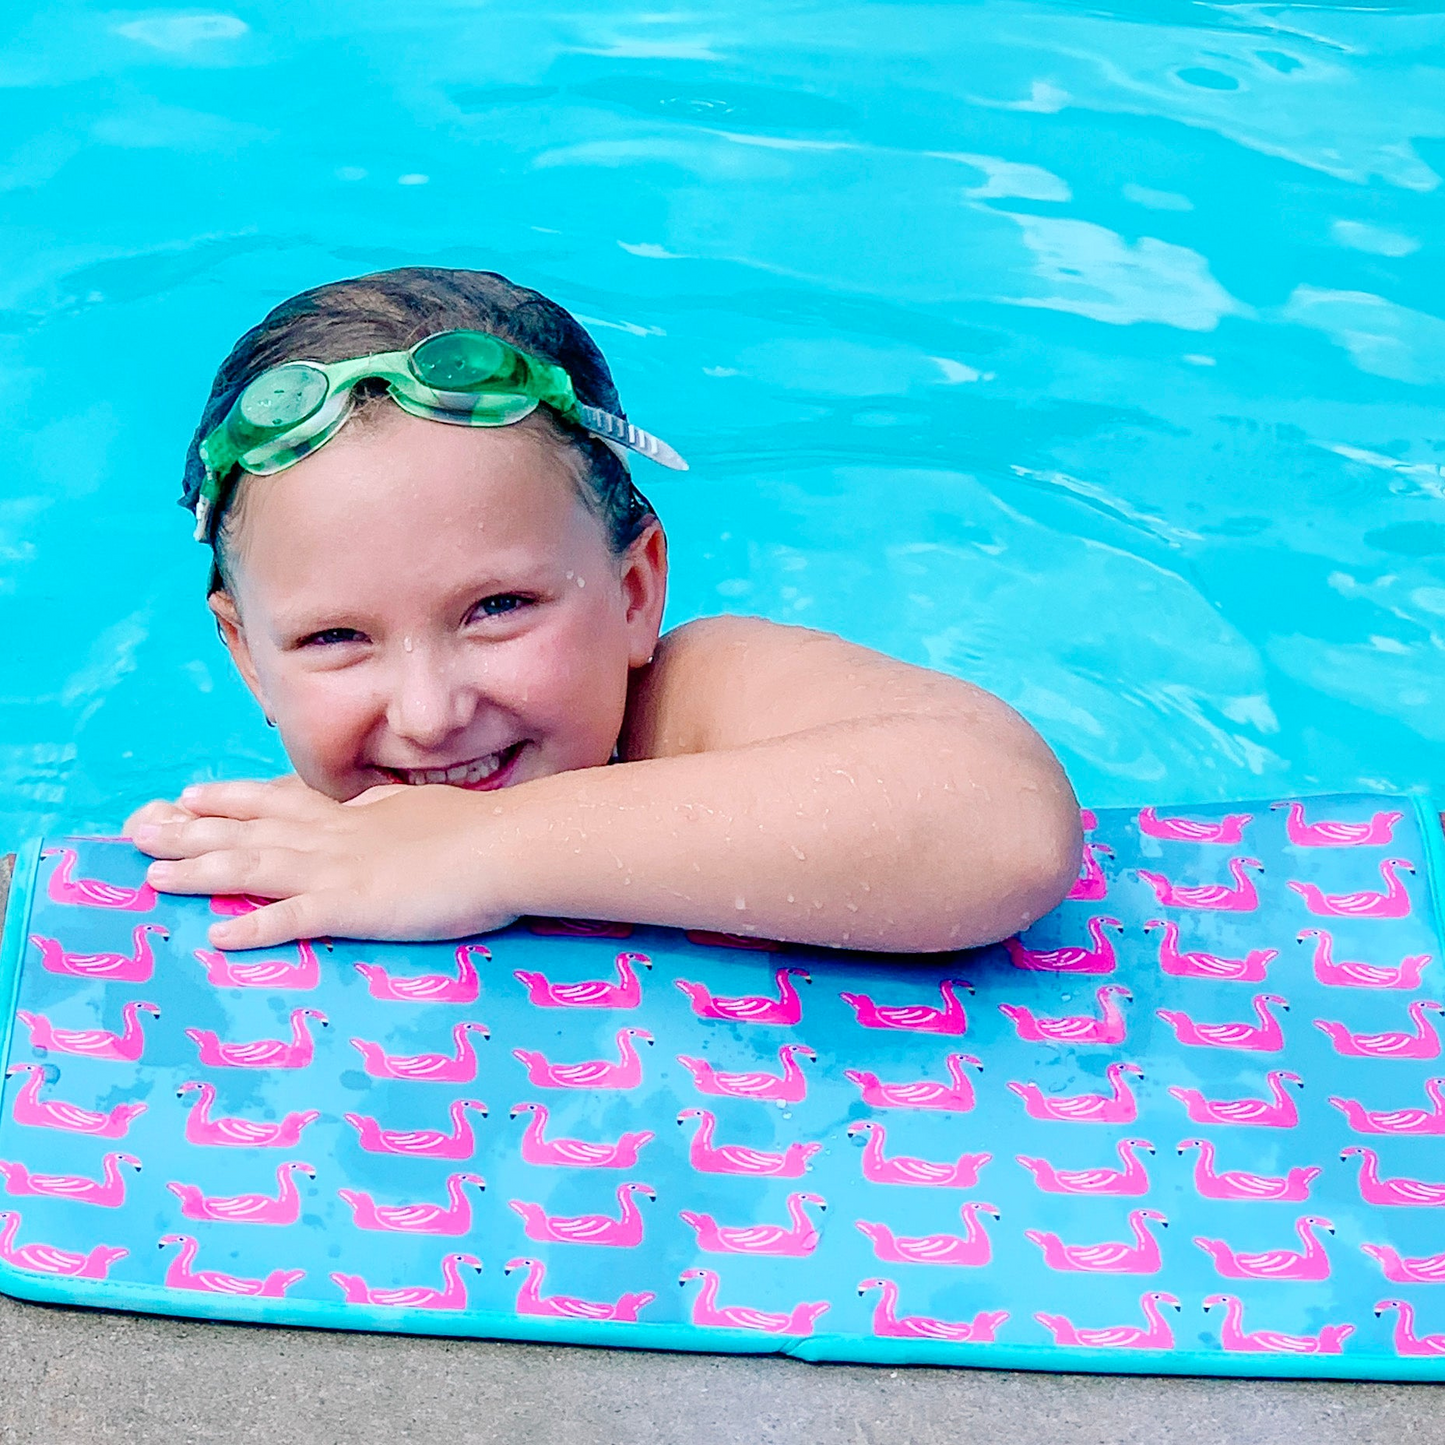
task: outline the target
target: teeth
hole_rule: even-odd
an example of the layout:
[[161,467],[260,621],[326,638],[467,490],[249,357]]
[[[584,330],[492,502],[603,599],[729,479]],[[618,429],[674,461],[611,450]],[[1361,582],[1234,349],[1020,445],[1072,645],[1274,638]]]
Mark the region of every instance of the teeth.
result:
[[503,752],[495,752],[473,760],[444,769],[393,769],[407,785],[472,784],[482,781],[498,770],[502,763]]

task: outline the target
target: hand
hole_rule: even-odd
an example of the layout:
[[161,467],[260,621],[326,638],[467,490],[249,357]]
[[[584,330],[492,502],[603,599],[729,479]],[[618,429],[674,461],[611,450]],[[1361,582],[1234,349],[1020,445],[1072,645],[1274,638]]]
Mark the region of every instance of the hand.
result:
[[133,834],[137,847],[159,860],[148,868],[147,880],[161,892],[189,894],[250,894],[278,900],[264,908],[214,924],[208,934],[214,947],[233,950],[266,947],[296,939],[334,936],[415,941],[459,937],[505,926],[516,917],[500,899],[493,857],[499,856],[491,796],[446,786],[376,788],[343,805],[292,780],[203,784],[183,792],[176,816],[139,823]]

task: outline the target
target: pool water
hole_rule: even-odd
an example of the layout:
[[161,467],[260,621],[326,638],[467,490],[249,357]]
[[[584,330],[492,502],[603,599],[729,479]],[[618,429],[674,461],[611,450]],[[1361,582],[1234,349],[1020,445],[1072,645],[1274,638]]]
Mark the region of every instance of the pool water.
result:
[[715,3],[694,9],[426,0],[117,9],[59,0],[0,20],[0,97],[8,152],[0,162],[0,331],[7,418],[0,514],[0,842],[56,826],[110,828],[135,804],[199,778],[280,770],[279,745],[230,672],[203,605],[205,558],[175,503],[182,457],[213,368],[236,335],[287,294],[327,279],[407,262],[495,268],[557,296],[595,330],[635,419],[678,445],[694,471],[644,478],[673,539],[672,621],[737,610],[822,628],[979,682],[1018,706],[1056,746],[1088,801],[1213,800],[1315,789],[1404,787],[1445,780],[1445,12],[1439,4],[931,3]]

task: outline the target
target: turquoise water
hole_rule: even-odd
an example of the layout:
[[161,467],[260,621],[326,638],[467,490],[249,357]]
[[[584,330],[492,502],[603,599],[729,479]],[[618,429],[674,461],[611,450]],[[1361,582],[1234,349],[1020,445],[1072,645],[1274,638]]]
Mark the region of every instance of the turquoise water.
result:
[[974,679],[1021,707],[1063,755],[1082,795],[1098,804],[1445,782],[1445,7],[1200,4],[714,4],[696,9],[336,0],[130,11],[59,2],[0,22],[0,97],[8,153],[0,164],[0,322],[9,446],[0,485],[0,841],[54,825],[109,827],[134,803],[201,777],[280,769],[278,745],[231,675],[202,605],[205,564],[175,503],[181,458],[214,365],[238,333],[284,295],[328,278],[406,262],[492,267],[548,291],[589,321],[613,362],[627,407],[693,461],[689,477],[646,479],[674,541],[671,622],[726,609],[805,623]]

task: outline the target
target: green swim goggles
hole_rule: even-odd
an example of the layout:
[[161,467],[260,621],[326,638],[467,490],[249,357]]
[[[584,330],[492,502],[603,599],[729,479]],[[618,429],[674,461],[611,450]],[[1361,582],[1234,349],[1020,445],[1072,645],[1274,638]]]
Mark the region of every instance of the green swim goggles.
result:
[[394,402],[410,415],[456,425],[491,427],[515,424],[544,404],[603,442],[625,460],[624,451],[635,451],[672,470],[687,470],[687,463],[665,442],[616,415],[578,401],[569,373],[488,333],[474,330],[451,330],[429,336],[411,348],[328,363],[294,360],[267,370],[244,387],[222,422],[204,438],[198,451],[206,473],[196,500],[196,539],[207,543],[237,466],[254,475],[273,475],[330,441],[354,411],[354,388],[364,380],[383,379]]

